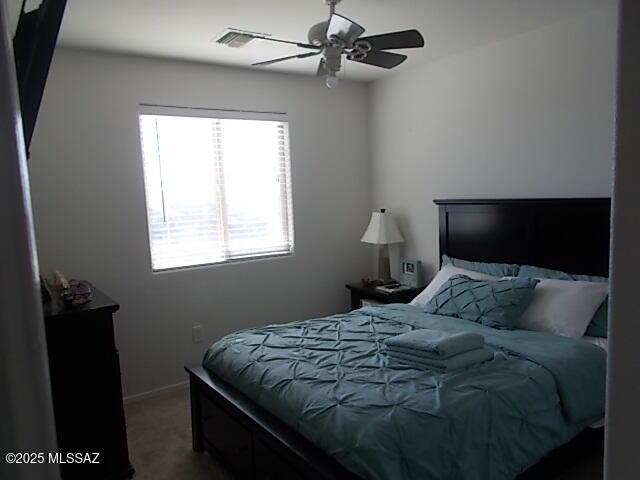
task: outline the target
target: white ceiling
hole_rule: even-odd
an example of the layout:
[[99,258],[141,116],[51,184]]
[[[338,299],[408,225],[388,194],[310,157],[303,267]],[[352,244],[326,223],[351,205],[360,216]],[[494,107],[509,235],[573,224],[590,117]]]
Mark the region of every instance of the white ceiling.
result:
[[[234,49],[212,42],[227,26],[271,34],[275,37],[306,42],[306,34],[311,25],[327,18],[329,9],[322,0],[69,0],[60,38],[61,45],[182,59],[245,67],[250,67],[251,63],[302,52],[297,47],[256,40],[240,49]],[[426,49],[407,51],[411,58],[395,70],[406,69],[418,64],[440,58],[581,14],[591,10],[617,4],[615,0],[344,0],[338,7],[338,12],[368,28],[365,35],[417,28],[425,35]],[[348,62],[345,74],[349,79],[372,80],[392,73],[383,69]],[[312,58],[281,63],[267,69],[314,75],[318,59]]]

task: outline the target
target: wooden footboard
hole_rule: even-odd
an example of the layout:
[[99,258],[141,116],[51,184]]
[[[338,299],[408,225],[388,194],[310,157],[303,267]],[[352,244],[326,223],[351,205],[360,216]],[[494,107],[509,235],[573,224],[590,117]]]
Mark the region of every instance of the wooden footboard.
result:
[[[206,451],[224,467],[232,477],[242,480],[355,480],[362,479],[346,469],[334,459],[284,423],[231,386],[199,365],[184,368],[190,377],[192,433],[193,448],[197,453]],[[596,430],[588,429],[569,443],[553,452],[539,463],[520,476],[517,480],[550,479],[558,477],[591,455],[603,455],[603,427]]]
[[236,479],[309,480],[356,480],[360,478],[345,469],[334,459],[319,449],[302,436],[228,384],[198,365],[185,368],[190,376],[192,430],[193,449],[198,452],[207,451]]

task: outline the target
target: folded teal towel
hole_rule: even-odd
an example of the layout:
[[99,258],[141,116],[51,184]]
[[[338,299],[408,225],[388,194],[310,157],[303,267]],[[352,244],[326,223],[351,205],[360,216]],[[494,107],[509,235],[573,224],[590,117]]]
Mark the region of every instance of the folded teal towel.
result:
[[486,347],[472,350],[440,360],[430,359],[424,357],[388,350],[388,357],[390,360],[413,366],[420,368],[441,370],[444,371],[452,371],[463,368],[489,360],[494,357],[494,351]]
[[476,333],[464,333],[452,334],[426,329],[419,329],[384,340],[387,347],[396,351],[416,355],[427,358],[438,359],[445,359],[458,354],[483,347],[484,345],[484,337]]

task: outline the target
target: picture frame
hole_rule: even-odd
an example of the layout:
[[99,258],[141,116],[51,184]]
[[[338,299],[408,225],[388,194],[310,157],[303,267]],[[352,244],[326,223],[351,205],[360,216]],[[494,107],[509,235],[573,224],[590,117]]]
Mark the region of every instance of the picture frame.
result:
[[423,285],[422,274],[422,266],[420,260],[410,259],[401,259],[400,278],[400,283],[414,288],[417,288]]

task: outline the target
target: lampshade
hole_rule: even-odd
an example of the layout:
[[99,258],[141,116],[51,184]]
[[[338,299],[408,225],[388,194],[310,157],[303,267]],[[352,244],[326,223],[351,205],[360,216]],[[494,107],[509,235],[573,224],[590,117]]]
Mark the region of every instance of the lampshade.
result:
[[367,229],[361,239],[362,242],[371,244],[384,245],[395,243],[401,243],[405,241],[397,226],[395,221],[392,216],[383,209],[381,211],[372,212],[371,219]]

